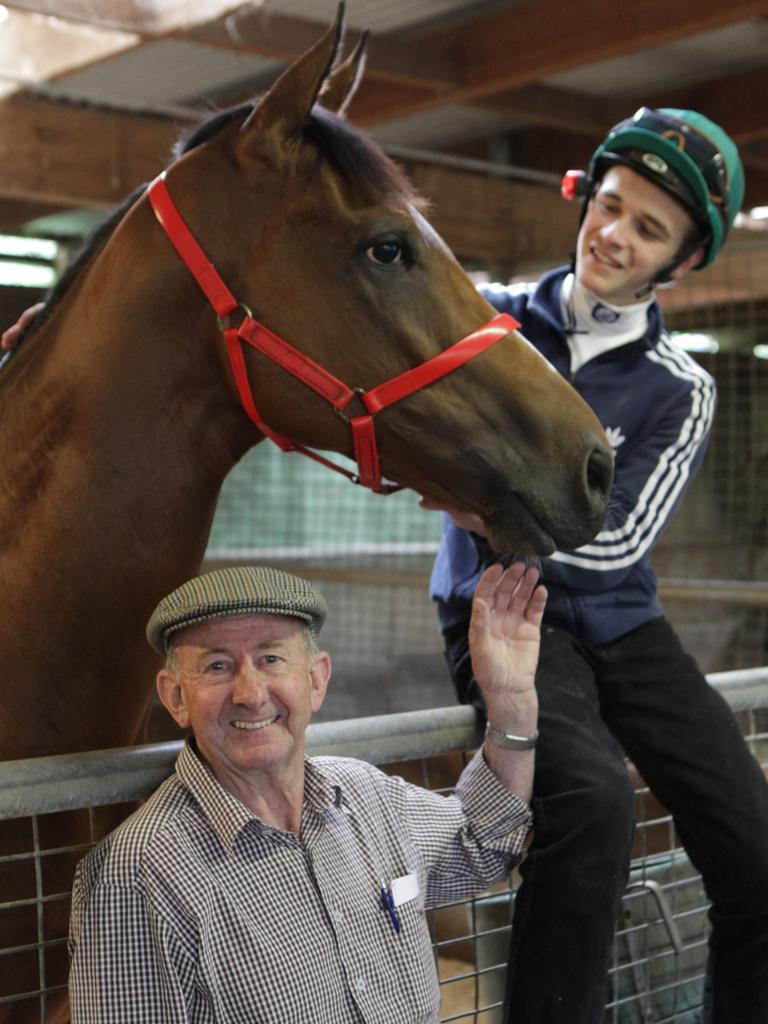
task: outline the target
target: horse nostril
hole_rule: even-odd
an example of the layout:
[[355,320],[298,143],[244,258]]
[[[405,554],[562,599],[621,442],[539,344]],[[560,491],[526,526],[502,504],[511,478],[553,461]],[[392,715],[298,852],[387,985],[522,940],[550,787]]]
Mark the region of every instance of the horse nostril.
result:
[[586,468],[586,478],[587,486],[590,497],[597,498],[604,502],[607,501],[613,479],[613,459],[607,448],[597,447],[592,450],[588,458]]

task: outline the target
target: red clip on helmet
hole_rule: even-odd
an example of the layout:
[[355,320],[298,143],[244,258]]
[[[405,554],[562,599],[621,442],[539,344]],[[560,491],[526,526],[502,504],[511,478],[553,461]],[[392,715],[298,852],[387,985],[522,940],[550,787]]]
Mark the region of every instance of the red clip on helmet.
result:
[[589,185],[589,179],[587,174],[582,170],[571,169],[566,172],[561,183],[561,194],[562,198],[569,202],[587,196]]

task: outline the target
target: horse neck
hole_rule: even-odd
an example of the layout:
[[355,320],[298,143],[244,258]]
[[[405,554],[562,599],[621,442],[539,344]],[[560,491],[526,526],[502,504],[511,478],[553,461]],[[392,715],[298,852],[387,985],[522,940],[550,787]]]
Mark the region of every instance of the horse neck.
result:
[[[28,415],[6,425],[11,447],[26,440],[37,423],[44,423],[47,441],[61,447],[75,441],[83,454],[84,470],[98,481],[101,494],[128,484],[135,494],[136,473],[158,486],[167,502],[216,493],[226,473],[259,436],[248,423],[228,383],[213,312],[165,237],[159,233],[144,200],[130,212],[39,333],[26,344],[32,349],[21,383],[25,401],[16,400],[14,408],[26,407]],[[151,508],[155,495],[150,489],[144,497]]]
[[[136,743],[158,661],[142,636],[145,623],[158,599],[196,571],[203,554],[220,485],[227,471],[256,438],[228,389],[216,353],[210,315],[197,295],[197,288],[162,236],[136,245],[137,228],[116,235],[83,272],[45,324],[17,352],[0,387],[0,591],[6,600],[0,628],[0,760]],[[88,841],[86,836],[66,834],[62,845]],[[158,268],[149,281],[145,266]]]
[[[142,630],[157,600],[197,571],[203,556],[221,483],[232,465],[259,438],[229,388],[216,347],[215,320],[168,243],[158,232],[140,231],[146,210],[117,232],[45,323],[23,346],[3,388],[0,463],[0,591],[14,596],[0,627],[0,677],[10,678],[14,667],[24,663],[27,700],[50,719],[50,729],[38,720],[39,750],[86,749],[96,735],[104,745],[128,742],[145,704],[154,663]],[[106,693],[104,681],[117,674],[135,682]],[[90,733],[77,717],[84,706],[97,708]],[[50,687],[52,678],[75,679],[61,695]],[[30,650],[29,636],[47,638]],[[4,741],[11,750],[17,739],[12,735]],[[103,723],[116,723],[111,733]]]

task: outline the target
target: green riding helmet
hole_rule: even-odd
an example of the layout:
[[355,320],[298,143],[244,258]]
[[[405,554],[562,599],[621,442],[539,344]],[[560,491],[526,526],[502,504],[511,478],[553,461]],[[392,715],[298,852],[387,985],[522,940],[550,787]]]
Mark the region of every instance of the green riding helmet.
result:
[[630,118],[616,125],[593,155],[589,165],[588,178],[590,182],[599,181],[610,163],[624,164],[669,193],[686,207],[698,228],[705,248],[705,259],[697,266],[701,269],[714,261],[741,206],[744,192],[744,172],[736,145],[719,126],[703,115],[691,110],[668,108],[653,109],[642,107]]

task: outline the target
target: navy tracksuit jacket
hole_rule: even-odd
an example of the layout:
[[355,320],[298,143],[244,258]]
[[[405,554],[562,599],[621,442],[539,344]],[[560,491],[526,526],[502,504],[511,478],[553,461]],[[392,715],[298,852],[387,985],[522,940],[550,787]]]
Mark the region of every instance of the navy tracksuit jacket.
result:
[[[715,382],[684,350],[675,347],[664,330],[661,311],[655,302],[650,305],[645,336],[595,357],[571,375],[570,352],[561,315],[560,292],[568,267],[548,273],[537,285],[508,286],[488,285],[479,289],[495,308],[518,319],[523,334],[569,381],[597,414],[615,450],[615,477],[606,522],[595,540],[576,550],[562,550],[543,560],[542,575],[549,592],[546,621],[564,628],[590,643],[604,644],[663,614],[656,592],[656,577],[649,564],[652,548],[667,525],[703,458],[715,408]],[[446,515],[443,537],[432,573],[431,594],[438,601],[440,626],[443,630],[469,618],[471,600],[478,577],[493,556],[483,541],[460,529]]]

